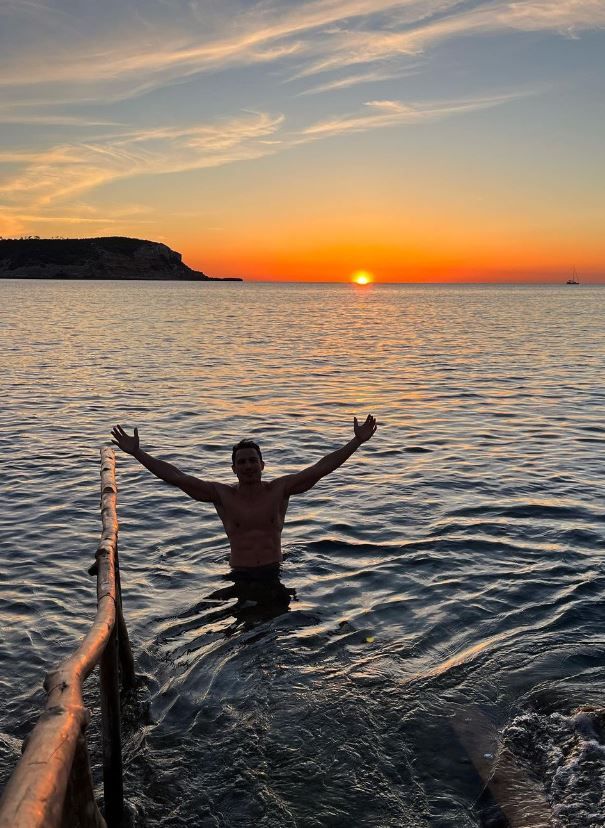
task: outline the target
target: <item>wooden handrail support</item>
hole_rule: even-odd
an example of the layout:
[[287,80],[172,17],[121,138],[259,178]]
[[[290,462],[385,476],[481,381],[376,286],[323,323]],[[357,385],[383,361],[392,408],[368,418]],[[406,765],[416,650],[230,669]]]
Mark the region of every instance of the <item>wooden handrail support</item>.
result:
[[[0,805],[0,828],[58,828],[62,826],[102,827],[118,825],[121,818],[122,801],[109,814],[107,765],[119,766],[121,798],[121,754],[113,757],[105,735],[112,730],[115,742],[116,721],[103,722],[104,742],[104,766],[106,823],[96,805],[92,784],[85,733],[91,715],[83,703],[82,684],[98,663],[108,660],[103,655],[113,649],[116,676],[102,677],[102,715],[105,720],[108,705],[115,718],[115,699],[108,701],[105,697],[107,685],[113,685],[114,695],[117,688],[117,642],[119,632],[120,662],[123,688],[128,689],[135,685],[134,667],[122,614],[117,543],[118,533],[116,503],[115,454],[109,446],[101,448],[101,500],[102,534],[96,554],[97,593],[97,612],[92,626],[77,650],[57,667],[46,675],[44,685],[47,695],[45,708],[38,722],[24,743],[23,754],[6,786]],[[117,731],[119,747],[119,696]]]

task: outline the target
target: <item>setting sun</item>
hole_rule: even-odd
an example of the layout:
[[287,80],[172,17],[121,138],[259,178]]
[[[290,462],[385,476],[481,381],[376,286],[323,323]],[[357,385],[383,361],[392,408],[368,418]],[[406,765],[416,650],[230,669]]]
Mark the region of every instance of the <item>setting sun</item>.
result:
[[353,283],[360,285],[366,285],[372,282],[373,278],[372,274],[366,271],[358,271],[353,274],[351,278]]

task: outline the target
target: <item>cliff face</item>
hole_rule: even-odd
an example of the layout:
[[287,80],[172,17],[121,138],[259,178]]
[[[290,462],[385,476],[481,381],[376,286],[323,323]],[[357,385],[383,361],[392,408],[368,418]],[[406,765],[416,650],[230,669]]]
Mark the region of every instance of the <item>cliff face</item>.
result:
[[[121,237],[105,237],[85,239],[10,239],[0,240],[0,278],[73,279],[212,281],[224,281],[210,278],[201,272],[193,270],[183,263],[181,255],[163,244],[151,241]],[[229,279],[225,281],[241,281],[241,279]]]

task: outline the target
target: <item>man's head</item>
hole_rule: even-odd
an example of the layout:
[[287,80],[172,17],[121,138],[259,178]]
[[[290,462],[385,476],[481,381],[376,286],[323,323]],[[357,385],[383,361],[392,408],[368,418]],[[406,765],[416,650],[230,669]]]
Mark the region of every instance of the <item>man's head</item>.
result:
[[253,482],[260,480],[264,464],[260,448],[257,443],[249,439],[244,439],[234,446],[232,452],[232,468],[237,477],[240,482]]

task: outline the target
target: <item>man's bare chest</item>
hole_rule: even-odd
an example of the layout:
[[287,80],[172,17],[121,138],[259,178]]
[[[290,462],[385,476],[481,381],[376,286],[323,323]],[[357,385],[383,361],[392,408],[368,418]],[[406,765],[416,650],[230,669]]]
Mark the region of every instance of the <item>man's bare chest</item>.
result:
[[242,493],[233,489],[228,489],[221,493],[221,502],[217,507],[220,517],[234,528],[245,529],[267,529],[277,526],[282,526],[287,508],[287,501],[280,492],[269,490],[264,490],[255,494]]

